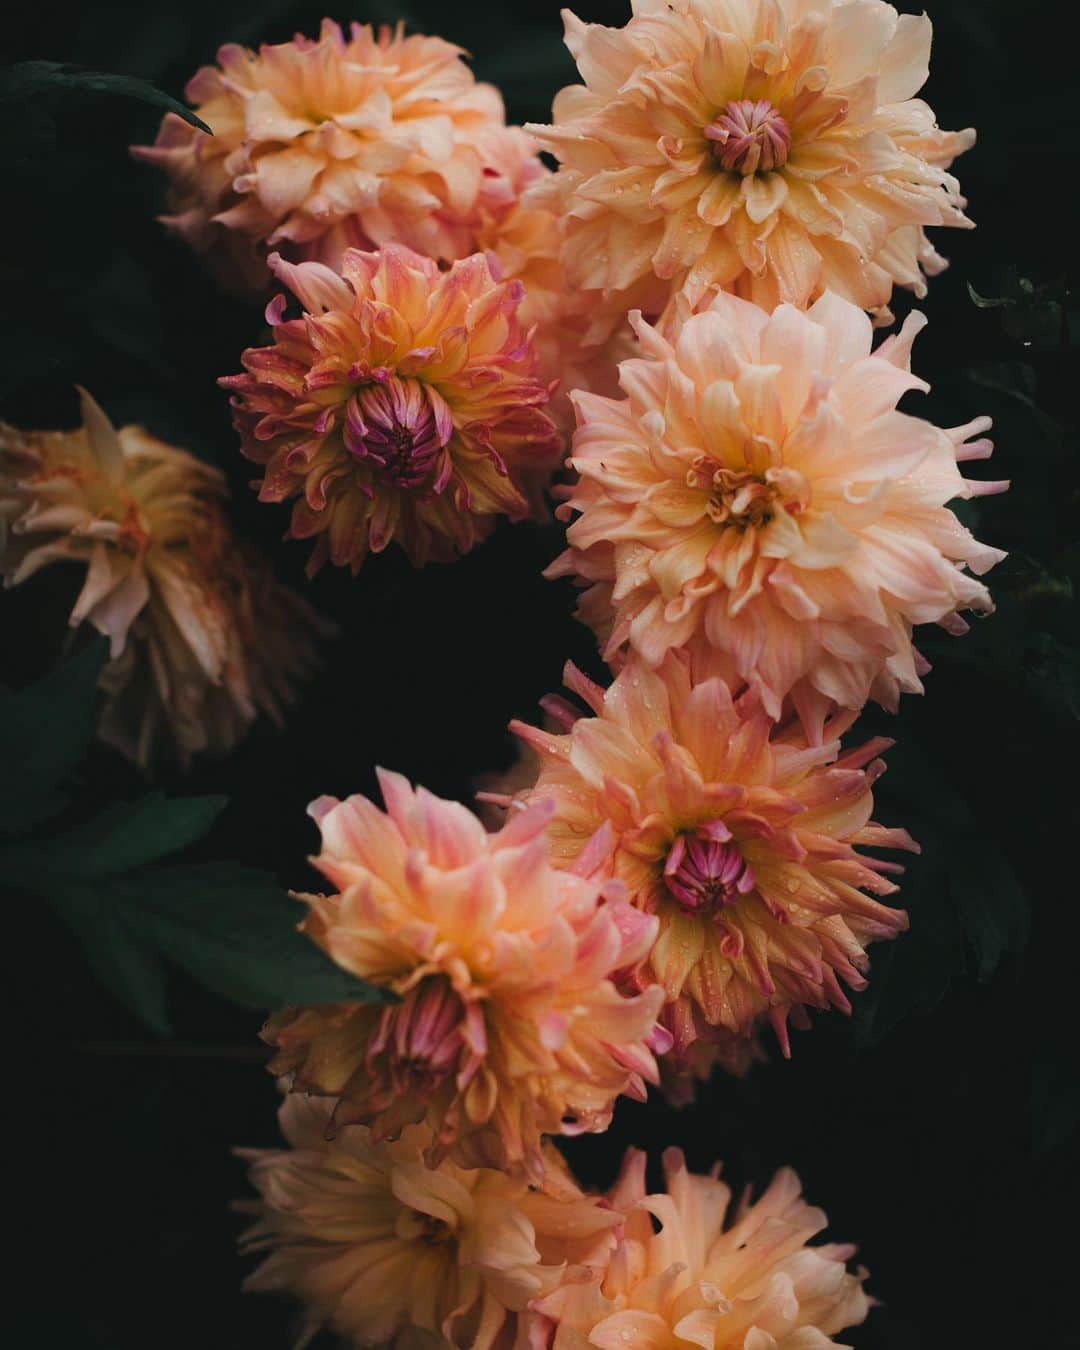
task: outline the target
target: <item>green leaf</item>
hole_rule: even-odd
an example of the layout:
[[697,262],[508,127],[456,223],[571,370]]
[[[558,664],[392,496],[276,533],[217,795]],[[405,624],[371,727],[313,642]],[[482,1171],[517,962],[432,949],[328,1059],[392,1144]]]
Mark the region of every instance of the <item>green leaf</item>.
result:
[[922,845],[922,853],[908,864],[898,900],[909,912],[911,929],[893,942],[871,948],[870,987],[855,1000],[855,1043],[861,1048],[871,1047],[908,1016],[929,1011],[938,1004],[955,978],[969,972],[984,981],[992,975],[1007,952],[1020,950],[1026,944],[1029,902],[1007,858],[989,831],[978,823],[970,808],[937,765],[908,741],[890,751],[890,772],[875,791],[882,816],[900,819]]
[[293,1003],[388,1002],[387,991],[365,984],[338,968],[296,928],[303,911],[267,872],[232,862],[150,869],[114,884],[113,890],[137,924],[163,953],[203,984],[232,1001],[264,1011]]
[[34,685],[16,693],[0,686],[0,834],[19,835],[57,814],[67,802],[60,786],[81,758],[93,733],[97,683],[108,652],[106,638],[97,636],[83,651]]
[[[163,1035],[168,1031],[167,968],[173,964],[228,1000],[265,1011],[291,1003],[384,1001],[391,996],[346,974],[295,930],[302,912],[269,873],[231,862],[152,866],[203,838],[221,814],[227,799],[221,796],[171,798],[153,791],[131,801],[111,804],[92,818],[46,838],[9,839],[0,843],[0,873],[6,882],[42,896],[52,904],[80,942],[95,973],[146,1024]],[[16,693],[0,687],[0,823],[9,832],[31,830],[67,805],[62,785],[82,757],[93,731],[96,688],[108,645],[100,639],[34,686]]]
[[153,792],[130,802],[115,803],[88,822],[50,840],[47,853],[41,862],[46,871],[86,877],[97,877],[131,871],[177,851],[202,838],[209,830],[228,802],[225,796],[166,798],[163,793]]
[[[296,928],[301,909],[265,870],[228,862],[162,866],[110,873],[106,864],[157,855],[165,847],[192,841],[207,828],[222,807],[218,797],[168,801],[155,795],[136,803],[108,809],[102,816],[56,841],[17,843],[0,849],[0,869],[9,881],[46,897],[79,939],[96,974],[109,989],[152,1029],[163,1034],[169,1030],[166,991],[166,965],[179,966],[198,982],[234,1003],[266,1011],[294,1003],[391,1002],[388,991],[361,982],[336,966]],[[95,851],[93,840],[99,820],[107,821],[101,847]]]
[[134,77],[84,69],[75,65],[45,60],[32,60],[13,64],[0,71],[0,101],[21,101],[43,94],[81,91],[133,98],[172,112],[197,129],[212,135],[212,129],[184,104],[146,81]]
[[106,886],[69,878],[50,891],[49,898],[82,946],[92,969],[102,983],[139,1018],[161,1036],[172,1031],[168,1015],[166,970],[162,956],[130,920],[130,916]]

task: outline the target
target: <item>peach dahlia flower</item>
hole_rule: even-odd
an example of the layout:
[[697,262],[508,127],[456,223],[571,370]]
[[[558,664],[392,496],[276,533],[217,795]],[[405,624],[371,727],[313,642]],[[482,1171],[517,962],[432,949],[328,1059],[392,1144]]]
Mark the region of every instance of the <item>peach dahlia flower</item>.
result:
[[[826,725],[824,744],[810,746],[798,722],[777,728],[751,690],[736,699],[718,676],[695,683],[686,655],[675,652],[656,671],[633,659],[605,692],[568,664],[566,684],[588,704],[593,716],[579,716],[560,700],[547,700],[550,710],[564,709],[565,734],[556,735],[516,722],[510,725],[541,757],[536,787],[518,797],[524,803],[546,802],[555,810],[548,830],[554,860],[570,866],[601,827],[614,839],[610,870],[625,886],[632,904],[659,921],[658,935],[643,963],[626,981],[630,987],[662,986],[666,1004],[661,1021],[673,1036],[677,1062],[700,1039],[730,1055],[730,1037],[749,1038],[763,1017],[770,1019],[787,1054],[786,1017],[806,1025],[805,1008],[851,1008],[840,984],[863,989],[869,941],[892,937],[908,925],[905,912],[888,908],[877,899],[898,889],[880,874],[897,868],[856,851],[859,845],[915,849],[905,830],[886,830],[870,822],[873,782],[885,767],[874,757],[890,743],[879,739],[841,754],[839,738],[856,717],[848,713]],[[700,1071],[699,1049],[688,1057],[687,1067]]]
[[164,749],[185,763],[197,752],[226,753],[262,710],[279,720],[296,682],[317,667],[315,636],[331,630],[301,599],[275,581],[265,561],[234,536],[224,513],[225,482],[219,471],[133,425],[116,430],[90,396],[80,390],[84,425],[75,431],[25,432],[0,423],[0,565],[7,587],[20,584],[47,564],[70,563],[85,571],[69,620],[73,628],[85,621],[110,639],[110,659],[100,679],[105,698],[98,734],[145,768]]
[[990,454],[987,417],[948,432],[895,408],[905,391],[929,387],[910,372],[910,345],[925,321],[917,314],[872,353],[870,320],[855,306],[828,292],[805,313],[784,304],[770,315],[750,303],[720,292],[706,311],[669,326],[670,340],[635,316],[641,355],[619,367],[625,400],[575,394],[579,421],[570,462],[581,477],[562,510],[579,516],[568,530],[569,549],[549,570],[549,575],[574,575],[591,585],[580,612],[606,639],[605,658],[617,662],[627,646],[655,665],[670,648],[691,644],[733,685],[748,681],[774,719],[790,694],[810,727],[818,727],[830,704],[858,709],[871,697],[894,709],[901,692],[921,692],[920,661],[911,644],[913,625],[935,622],[956,633],[966,629],[958,609],[991,610],[987,589],[967,571],[982,574],[1005,555],[974,540],[945,503],[1003,489],[1007,484],[965,480],[956,463]]
[[620,1093],[644,1096],[644,1081],[658,1078],[652,1047],[665,1050],[670,1040],[655,1028],[660,990],[622,997],[611,977],[642,959],[655,937],[656,921],[625,903],[618,885],[586,878],[592,854],[586,850],[577,871],[556,871],[548,861],[547,808],[524,812],[490,835],[468,809],[409,786],[399,775],[379,771],[386,813],[362,797],[318,799],[309,809],[322,831],[323,847],[314,863],[336,889],[331,895],[301,895],[311,909],[301,928],[343,969],[400,997],[386,1006],[342,1004],[286,1011],[272,1018],[263,1035],[278,1048],[272,1071],[292,1075],[293,1089],[340,1097],[334,1122],[372,1124],[375,1139],[394,1135],[405,1125],[426,1119],[433,1129],[432,1166],[449,1152],[465,1165],[509,1166],[523,1160],[534,1179],[544,1172],[539,1135],[604,1130]]
[[419,1124],[406,1127],[398,1140],[377,1142],[366,1127],[354,1127],[327,1138],[331,1103],[292,1095],[281,1108],[280,1123],[288,1148],[243,1151],[261,1200],[246,1207],[259,1217],[242,1239],[246,1250],[270,1253],[244,1286],[254,1291],[291,1291],[306,1303],[306,1330],[328,1325],[350,1345],[395,1350],[530,1350],[547,1342],[548,1319],[528,1311],[531,1301],[554,1292],[565,1279],[588,1279],[606,1260],[620,1216],[611,1207],[581,1193],[552,1146],[543,1145],[548,1174],[559,1183],[555,1194],[534,1190],[519,1170],[510,1173],[482,1168],[465,1170],[446,1160],[434,1171],[423,1162],[431,1131]]
[[731,1193],[714,1168],[708,1176],[689,1174],[680,1150],[669,1149],[664,1153],[665,1191],[646,1194],[644,1155],[631,1149],[610,1200],[626,1219],[621,1239],[601,1280],[565,1284],[535,1304],[556,1323],[553,1350],[690,1350],[821,1350],[841,1344],[830,1337],[865,1320],[872,1302],[861,1287],[867,1272],[849,1273],[845,1265],[856,1249],[846,1244],[807,1245],[828,1223],[823,1212],[804,1203],[797,1176],[783,1168],[756,1202],[746,1195],[728,1219]]
[[913,97],[927,78],[932,27],[928,18],[904,15],[876,0],[632,0],[633,16],[622,30],[586,23],[565,11],[566,40],[584,81],[556,95],[552,126],[528,128],[562,163],[553,187],[566,215],[565,263],[572,284],[596,293],[597,305],[619,316],[634,305],[658,311],[669,294],[681,291],[696,304],[712,286],[728,288],[770,310],[782,300],[803,307],[826,287],[884,318],[895,282],[925,293],[924,275],[945,265],[926,242],[924,226],[968,226],[956,180],[946,171],[953,157],[974,144],[974,131],[940,132],[928,105]]
[[533,509],[527,490],[554,467],[562,440],[545,410],[549,389],[537,378],[530,336],[516,319],[523,292],[521,283],[499,281],[487,257],[477,254],[442,272],[434,261],[392,244],[376,254],[347,249],[340,275],[319,263],[290,264],[275,255],[270,267],[304,307],[301,318],[283,319],[286,296],[279,296],[266,311],[275,333],[273,345],[244,352],[245,373],[220,380],[233,394],[234,417],[245,455],[266,467],[259,494],[264,502],[295,499],[289,534],[295,538],[317,538],[309,569],[314,572],[327,560],[357,570],[369,552],[379,552],[396,538],[416,565],[465,553],[490,531],[498,514],[521,520]]
[[489,213],[498,213],[519,188],[503,171],[535,156],[533,142],[518,128],[507,128],[500,94],[490,85],[475,83],[459,48],[436,37],[403,34],[403,29],[352,24],[347,38],[337,23],[324,20],[318,41],[297,36],[292,42],[251,50],[229,43],[218,52],[218,65],[201,68],[187,86],[187,97],[214,133],[211,137],[170,113],[165,116],[154,147],[134,147],[135,156],[164,168],[170,178],[170,213],[163,222],[207,257],[224,283],[235,289],[266,289],[266,251],[278,248],[296,260],[315,259],[337,265],[345,247],[376,248],[393,241],[445,262],[476,252],[476,228]]
[[508,159],[501,177],[517,187],[517,196],[501,209],[487,211],[477,232],[477,248],[496,256],[503,278],[521,282],[524,292],[518,316],[524,328],[532,329],[539,376],[552,389],[550,412],[563,432],[570,433],[575,419],[569,395],[579,389],[610,395],[617,394],[617,362],[633,351],[634,341],[627,322],[613,324],[609,317],[597,320],[594,296],[569,285],[561,258],[563,223],[558,213],[542,201],[552,176],[537,157],[519,159],[516,171]]

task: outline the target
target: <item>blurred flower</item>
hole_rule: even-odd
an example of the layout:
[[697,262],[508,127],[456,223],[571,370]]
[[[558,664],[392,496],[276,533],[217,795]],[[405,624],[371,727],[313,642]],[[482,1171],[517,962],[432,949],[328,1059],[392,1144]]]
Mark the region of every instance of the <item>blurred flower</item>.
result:
[[729,288],[769,310],[782,300],[803,307],[826,287],[885,318],[894,283],[925,293],[924,275],[945,265],[925,239],[924,226],[968,226],[958,184],[946,170],[952,159],[974,143],[974,131],[940,132],[928,105],[913,97],[927,78],[931,39],[930,19],[904,15],[879,0],[745,0],[675,0],[664,4],[633,0],[633,16],[622,30],[586,23],[565,11],[566,40],[585,84],[563,88],[554,101],[552,127],[528,127],[562,163],[547,195],[566,216],[565,262],[571,285],[594,292],[596,307],[618,318],[632,307],[656,314],[670,294],[682,290],[694,305],[714,286]]
[[297,496],[289,531],[293,538],[318,537],[309,568],[313,572],[327,560],[357,570],[369,552],[379,552],[396,538],[416,565],[466,552],[489,531],[499,513],[521,520],[533,510],[525,489],[553,467],[562,441],[544,408],[549,392],[536,376],[533,346],[516,318],[524,289],[519,282],[500,282],[484,255],[475,255],[442,272],[432,260],[392,244],[376,254],[347,250],[340,275],[317,263],[290,264],[275,255],[270,266],[305,308],[301,318],[285,321],[283,295],[267,309],[274,331],[274,345],[244,352],[245,373],[220,381],[233,392],[234,417],[246,456],[266,466],[259,499],[280,502]]
[[477,220],[517,192],[500,171],[507,157],[535,157],[533,143],[519,128],[507,128],[501,96],[493,86],[475,83],[459,48],[436,37],[402,35],[404,29],[351,24],[348,39],[338,24],[324,19],[318,41],[299,36],[289,43],[262,46],[257,53],[231,43],[219,50],[217,67],[202,67],[187,86],[187,97],[214,133],[211,137],[167,113],[153,147],[134,147],[135,156],[161,166],[169,175],[171,213],[163,222],[204,255],[229,288],[263,290],[267,286],[266,251],[278,247],[295,260],[316,259],[337,266],[346,247],[373,249],[394,241],[445,262],[475,253]]
[[576,870],[556,871],[548,862],[547,808],[519,813],[498,833],[489,834],[468,809],[409,786],[400,776],[379,771],[386,813],[362,797],[318,799],[309,809],[322,831],[323,847],[314,863],[337,890],[329,896],[301,895],[311,909],[302,929],[340,966],[365,981],[393,991],[400,1001],[382,1006],[345,1004],[284,1011],[270,1020],[263,1035],[279,1051],[270,1068],[292,1076],[293,1089],[340,1097],[333,1122],[372,1124],[374,1139],[394,1136],[404,1125],[426,1119],[434,1132],[428,1160],[435,1166],[448,1152],[463,1164],[507,1167],[523,1160],[534,1180],[543,1174],[540,1134],[598,1132],[607,1127],[618,1094],[644,1095],[644,1080],[657,1081],[652,1048],[665,1049],[669,1040],[653,1026],[662,999],[658,989],[623,998],[611,978],[642,959],[655,937],[656,922],[625,903],[618,885],[587,879],[593,852],[584,849]]
[[958,609],[991,610],[987,589],[964,569],[982,574],[1005,555],[976,541],[945,503],[1003,489],[1007,484],[964,480],[956,462],[990,455],[987,417],[949,432],[895,409],[904,392],[929,387],[910,372],[910,346],[925,321],[915,314],[871,355],[871,321],[855,306],[827,292],[805,314],[785,304],[771,314],[722,292],[705,312],[667,324],[663,333],[636,319],[641,357],[622,362],[619,379],[628,398],[620,402],[583,393],[575,396],[579,419],[570,462],[581,476],[562,510],[580,515],[568,531],[569,550],[549,569],[549,575],[574,575],[591,584],[580,613],[606,640],[604,657],[616,662],[627,645],[655,665],[670,648],[689,645],[734,687],[749,681],[774,719],[788,694],[815,734],[831,704],[858,709],[870,697],[894,709],[901,692],[920,692],[923,664],[911,644],[913,625],[936,622],[952,632],[967,631]]
[[[643,964],[625,980],[632,989],[661,984],[667,1003],[660,1021],[673,1035],[677,1068],[701,1077],[715,1056],[736,1072],[746,1069],[754,1048],[732,1046],[732,1037],[749,1038],[766,1015],[788,1053],[786,1018],[806,1026],[805,1007],[851,1009],[839,981],[864,989],[867,942],[896,935],[907,926],[906,915],[870,897],[893,894],[897,887],[880,875],[897,867],[857,853],[856,844],[915,849],[908,833],[871,824],[872,783],[885,767],[874,757],[890,743],[879,739],[841,755],[839,738],[856,717],[848,713],[825,726],[825,744],[812,748],[797,721],[777,729],[752,691],[735,700],[720,677],[695,683],[685,653],[672,653],[657,671],[633,658],[606,692],[568,665],[566,681],[595,714],[579,717],[565,704],[565,734],[556,735],[516,722],[510,727],[541,756],[537,785],[519,800],[554,806],[549,835],[554,860],[570,866],[602,826],[615,841],[610,867],[635,906],[659,920],[657,938]],[[701,1039],[715,1049],[687,1051]]]
[[557,1322],[553,1350],[666,1350],[695,1345],[713,1350],[826,1350],[836,1332],[863,1322],[872,1304],[862,1287],[866,1272],[850,1274],[844,1266],[856,1249],[840,1244],[807,1245],[826,1225],[826,1215],[802,1201],[799,1180],[790,1169],[782,1169],[756,1202],[746,1194],[728,1223],[731,1190],[718,1179],[718,1166],[707,1176],[689,1174],[681,1151],[669,1148],[663,1156],[666,1190],[657,1194],[645,1193],[645,1155],[631,1149],[610,1200],[626,1219],[621,1239],[601,1281],[567,1283],[537,1301],[536,1307]]
[[0,526],[5,525],[1,564],[7,586],[18,585],[43,567],[58,562],[77,564],[86,573],[69,619],[73,628],[85,621],[110,638],[110,658],[100,681],[106,696],[98,734],[144,768],[165,748],[184,764],[196,752],[226,753],[262,710],[280,721],[282,706],[291,700],[293,683],[316,668],[315,633],[329,629],[300,598],[275,582],[265,562],[233,535],[223,509],[226,483],[218,471],[132,425],[116,431],[96,403],[81,390],[84,426],[69,432],[25,432],[0,423]]
[[261,1201],[246,1206],[259,1216],[243,1239],[246,1250],[270,1253],[245,1285],[250,1291],[292,1291],[307,1304],[305,1322],[311,1332],[327,1324],[350,1345],[411,1349],[461,1346],[462,1350],[506,1350],[546,1344],[547,1320],[527,1310],[531,1300],[553,1292],[565,1278],[585,1279],[606,1260],[620,1216],[609,1206],[581,1193],[552,1146],[544,1144],[547,1174],[556,1185],[550,1194],[532,1188],[519,1170],[509,1173],[482,1168],[465,1170],[446,1160],[434,1171],[422,1159],[431,1137],[426,1125],[409,1125],[395,1142],[376,1142],[367,1128],[354,1126],[327,1139],[331,1103],[292,1095],[279,1113],[287,1149],[244,1151]]

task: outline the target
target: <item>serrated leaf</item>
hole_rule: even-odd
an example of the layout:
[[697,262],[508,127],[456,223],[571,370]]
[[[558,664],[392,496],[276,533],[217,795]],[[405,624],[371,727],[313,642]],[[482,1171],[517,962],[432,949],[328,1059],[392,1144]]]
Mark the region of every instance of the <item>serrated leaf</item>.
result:
[[13,64],[0,71],[0,101],[21,101],[43,93],[73,91],[82,91],[133,98],[172,112],[197,129],[212,135],[212,129],[184,104],[146,81],[135,77],[85,69],[75,65],[46,60],[32,60]]
[[60,787],[84,753],[93,732],[97,683],[107,655],[107,640],[97,636],[83,651],[34,685],[16,692],[0,687],[0,834],[18,835],[54,816],[67,802]]

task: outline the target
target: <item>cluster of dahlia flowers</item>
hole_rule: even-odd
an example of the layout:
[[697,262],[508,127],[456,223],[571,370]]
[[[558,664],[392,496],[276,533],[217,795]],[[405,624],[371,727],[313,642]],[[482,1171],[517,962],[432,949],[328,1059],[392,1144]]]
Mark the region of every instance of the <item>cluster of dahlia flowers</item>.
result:
[[[961,611],[992,607],[980,577],[1003,555],[973,538],[948,503],[1007,486],[963,478],[957,464],[989,455],[988,419],[943,429],[897,405],[926,384],[910,371],[919,314],[874,346],[898,285],[919,295],[943,264],[925,230],[969,224],[950,164],[975,134],[942,132],[917,92],[927,78],[931,25],[877,0],[636,0],[621,30],[566,18],[566,39],[583,81],[558,93],[551,126],[507,127],[500,97],[441,39],[325,22],[318,39],[222,52],[187,88],[211,136],[170,114],[143,158],[167,171],[172,203],[165,221],[231,290],[267,297],[268,337],[226,378],[242,454],[261,466],[260,500],[292,504],[288,536],[314,541],[309,568],[360,565],[395,541],[416,566],[465,554],[497,525],[535,515],[568,446],[560,507],[569,545],[548,572],[573,578],[611,676],[605,687],[571,666],[540,727],[513,723],[526,755],[503,786],[482,795],[501,812],[489,829],[472,811],[381,771],[382,808],[361,796],[313,802],[325,891],[304,895],[303,933],[383,1000],[284,1008],[263,1029],[283,1091],[284,1149],[251,1153],[255,1221],[245,1243],[266,1256],[249,1285],[299,1294],[308,1320],[364,1347],[811,1349],[864,1318],[870,1304],[845,1246],[807,1244],[825,1224],[788,1170],[734,1207],[719,1174],[691,1175],[677,1149],[664,1154],[664,1190],[650,1193],[636,1151],[607,1194],[582,1189],[552,1139],[607,1129],[618,1099],[658,1088],[682,1102],[717,1065],[739,1074],[816,1010],[846,1010],[869,976],[868,946],[906,929],[886,851],[918,848],[906,832],[871,820],[886,740],[845,741],[863,706],[922,690],[916,626],[965,631]],[[220,475],[133,427],[116,432],[88,398],[82,432],[1,434],[0,513],[10,583],[55,560],[81,562],[86,575],[71,615],[111,635],[106,733],[143,760],[164,725],[182,753],[229,744],[257,706],[274,710],[309,659],[304,604],[255,576],[223,525]]]

